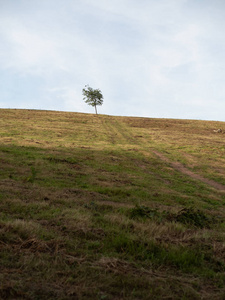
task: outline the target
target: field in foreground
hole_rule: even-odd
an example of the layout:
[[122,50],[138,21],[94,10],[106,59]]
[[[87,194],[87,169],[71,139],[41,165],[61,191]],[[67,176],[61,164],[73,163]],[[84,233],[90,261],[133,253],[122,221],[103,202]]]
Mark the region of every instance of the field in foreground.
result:
[[14,110],[6,110],[0,109],[0,299],[186,299],[225,299],[225,134],[213,131],[219,128],[225,131],[225,123],[218,122],[120,117],[44,111]]

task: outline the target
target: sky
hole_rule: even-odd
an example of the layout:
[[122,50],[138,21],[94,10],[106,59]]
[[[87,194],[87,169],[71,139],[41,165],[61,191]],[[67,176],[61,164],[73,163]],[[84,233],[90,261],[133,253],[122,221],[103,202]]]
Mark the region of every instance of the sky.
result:
[[161,118],[193,119],[225,121],[225,0],[0,0],[0,108],[12,108],[35,109],[94,113],[94,108],[86,104],[83,99],[82,90],[87,84],[94,89],[100,89],[104,98],[103,106],[98,107],[99,114]]

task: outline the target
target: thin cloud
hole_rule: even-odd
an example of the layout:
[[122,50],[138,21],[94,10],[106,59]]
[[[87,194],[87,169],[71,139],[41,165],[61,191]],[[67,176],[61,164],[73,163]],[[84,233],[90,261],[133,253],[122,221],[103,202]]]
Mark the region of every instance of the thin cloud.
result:
[[[29,107],[49,109],[82,111],[90,112],[90,108],[82,102],[82,89],[85,84],[102,89],[105,101],[100,111],[107,114],[209,119],[225,120],[223,115],[225,90],[223,82],[225,74],[225,41],[223,31],[225,23],[223,16],[224,1],[206,1],[202,3],[191,0],[166,0],[152,1],[120,0],[110,1],[90,0],[76,1],[66,0],[62,2],[57,0],[41,1],[27,0],[7,1],[2,0],[0,14],[1,19],[0,32],[0,41],[2,46],[0,52],[0,72],[2,80],[2,87],[0,93],[1,107]],[[215,103],[219,108],[216,112]]]

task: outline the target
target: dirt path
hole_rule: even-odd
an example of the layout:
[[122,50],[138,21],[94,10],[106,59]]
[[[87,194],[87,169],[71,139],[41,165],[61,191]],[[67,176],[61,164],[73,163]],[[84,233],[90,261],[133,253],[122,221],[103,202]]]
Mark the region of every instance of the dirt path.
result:
[[137,140],[132,133],[132,132],[128,126],[123,122],[113,117],[104,117],[106,118],[101,118],[101,120],[103,128],[105,128],[106,132],[106,134],[109,138],[112,144],[126,144],[124,145],[131,144],[137,144]]
[[181,164],[182,163],[176,162],[171,162],[169,159],[159,152],[155,151],[153,151],[154,154],[158,156],[161,160],[169,164],[175,169],[180,172],[191,177],[192,178],[196,180],[198,180],[220,191],[224,191],[225,193],[225,185],[218,183],[212,180],[206,178],[202,176],[191,171]]

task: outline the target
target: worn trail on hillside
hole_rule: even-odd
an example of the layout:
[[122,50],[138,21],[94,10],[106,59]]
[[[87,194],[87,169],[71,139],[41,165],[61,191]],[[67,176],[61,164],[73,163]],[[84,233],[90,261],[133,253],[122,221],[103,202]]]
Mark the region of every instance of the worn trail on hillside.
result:
[[212,180],[206,178],[202,176],[191,171],[180,163],[178,162],[173,162],[171,161],[161,153],[157,151],[153,151],[153,153],[157,156],[163,161],[169,164],[175,169],[180,172],[196,180],[198,180],[220,191],[224,191],[225,193],[225,185],[218,183]]
[[137,142],[131,131],[129,129],[124,123],[120,122],[114,118],[104,118],[106,119],[102,119],[102,124],[105,129],[108,136],[112,144],[118,143],[123,144],[136,144]]
[[[104,119],[103,124],[108,134],[111,138],[112,139],[112,143],[119,143],[117,142],[124,144],[133,144],[137,145],[138,141],[137,140],[128,126],[121,122],[112,118],[109,119]],[[200,175],[193,172],[180,163],[178,162],[171,161],[165,156],[161,153],[156,150],[152,152],[157,156],[163,161],[171,165],[172,168],[180,172],[181,173],[186,175],[193,179],[200,181],[214,188],[219,191],[225,192],[225,185],[219,183],[213,180],[204,177]]]

